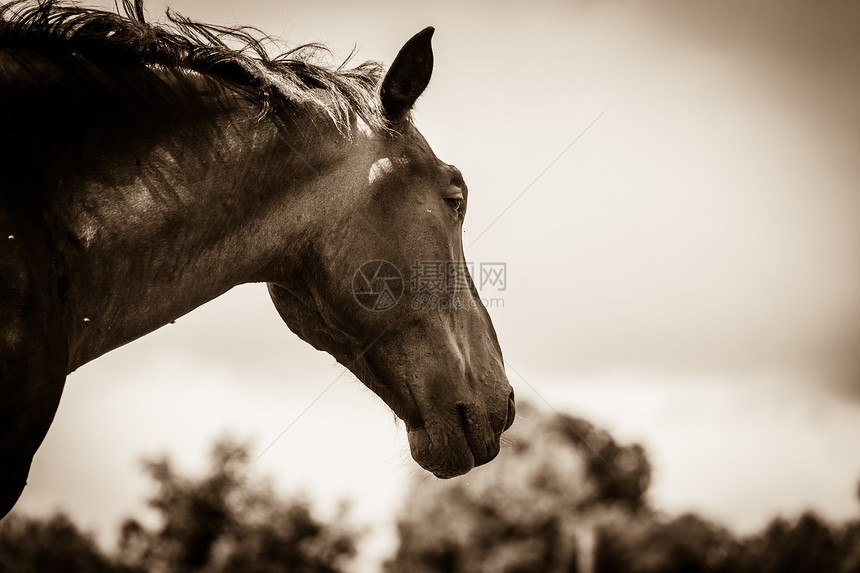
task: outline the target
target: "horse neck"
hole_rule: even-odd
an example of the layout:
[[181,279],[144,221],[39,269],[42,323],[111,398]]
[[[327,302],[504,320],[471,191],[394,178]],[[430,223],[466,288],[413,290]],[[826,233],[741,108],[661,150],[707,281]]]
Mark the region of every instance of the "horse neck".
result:
[[[274,267],[289,274],[300,256],[291,246],[307,243],[306,235],[313,231],[294,214],[326,168],[325,164],[333,155],[334,141],[288,141],[282,127],[260,119],[251,110],[238,108],[157,128],[139,125],[123,126],[142,132],[132,145],[119,146],[109,137],[103,138],[115,148],[100,148],[87,141],[87,152],[58,160],[59,172],[55,174],[58,189],[50,199],[46,217],[59,253],[61,293],[70,348],[69,371],[100,355],[160,327],[239,284],[267,280]],[[95,133],[111,129],[103,125]]]

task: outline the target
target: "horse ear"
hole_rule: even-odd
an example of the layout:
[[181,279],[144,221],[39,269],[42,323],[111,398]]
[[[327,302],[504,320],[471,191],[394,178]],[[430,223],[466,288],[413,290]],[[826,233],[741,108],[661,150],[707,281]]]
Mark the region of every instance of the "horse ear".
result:
[[434,31],[434,27],[427,27],[414,36],[402,47],[387,73],[382,83],[380,94],[383,111],[388,119],[394,123],[404,118],[429,83],[433,66],[433,57],[431,45],[431,38]]

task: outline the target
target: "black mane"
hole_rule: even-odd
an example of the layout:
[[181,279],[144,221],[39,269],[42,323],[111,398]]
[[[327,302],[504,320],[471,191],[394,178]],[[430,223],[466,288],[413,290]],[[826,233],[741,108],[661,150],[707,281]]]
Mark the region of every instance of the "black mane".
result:
[[273,40],[255,28],[227,27],[201,23],[167,11],[168,25],[149,24],[145,19],[142,0],[122,0],[124,15],[47,0],[37,1],[17,0],[0,7],[0,48],[29,48],[42,51],[61,50],[101,64],[127,62],[168,69],[195,72],[225,83],[259,102],[263,111],[284,111],[297,103],[309,103],[321,107],[340,130],[348,131],[357,117],[372,127],[383,127],[385,122],[380,112],[376,90],[382,74],[381,64],[368,62],[351,69],[340,67],[333,69],[315,63],[319,54],[328,50],[320,44],[306,44],[272,57],[266,48]]

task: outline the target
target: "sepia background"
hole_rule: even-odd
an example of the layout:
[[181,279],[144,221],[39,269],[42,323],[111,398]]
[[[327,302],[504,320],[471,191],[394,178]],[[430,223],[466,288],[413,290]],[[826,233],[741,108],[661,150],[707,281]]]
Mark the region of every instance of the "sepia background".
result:
[[[415,122],[440,158],[461,168],[471,191],[464,238],[469,262],[506,264],[506,283],[483,285],[517,396],[545,412],[578,415],[609,431],[618,441],[642,443],[653,466],[650,500],[668,515],[692,510],[743,534],[761,528],[772,518],[811,509],[829,520],[857,517],[860,466],[860,3],[841,1],[822,6],[801,2],[508,2],[327,2],[172,0],[172,11],[214,23],[252,25],[293,45],[319,41],[330,47],[336,65],[356,49],[355,63],[371,59],[389,64],[404,41],[426,25],[436,26],[434,79],[417,106]],[[372,571],[396,546],[395,518],[414,482],[434,488],[409,457],[404,431],[381,401],[332,360],[296,338],[278,318],[262,285],[245,285],[160,330],[83,367],[69,377],[58,415],[37,457],[18,510],[39,516],[61,508],[110,545],[123,516],[143,513],[150,485],[141,472],[140,458],[168,452],[183,471],[202,471],[212,441],[227,434],[252,441],[253,470],[274,477],[278,491],[303,492],[325,515],[336,515],[341,500],[350,499],[352,519],[369,527],[356,568]],[[163,20],[165,2],[148,1],[149,20]],[[524,415],[515,425],[536,423]]]

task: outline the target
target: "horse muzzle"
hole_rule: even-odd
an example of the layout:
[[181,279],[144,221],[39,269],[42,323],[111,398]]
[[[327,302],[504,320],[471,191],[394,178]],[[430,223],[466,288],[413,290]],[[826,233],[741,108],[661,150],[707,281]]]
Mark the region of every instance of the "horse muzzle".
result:
[[513,425],[516,409],[512,390],[507,399],[506,413],[503,417],[490,415],[479,404],[472,402],[456,402],[452,411],[436,419],[425,420],[424,427],[411,428],[407,426],[408,439],[412,456],[420,466],[441,479],[452,478],[466,473],[475,467],[485,464],[494,459],[499,453],[501,434]]

